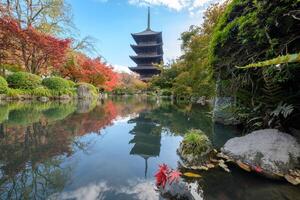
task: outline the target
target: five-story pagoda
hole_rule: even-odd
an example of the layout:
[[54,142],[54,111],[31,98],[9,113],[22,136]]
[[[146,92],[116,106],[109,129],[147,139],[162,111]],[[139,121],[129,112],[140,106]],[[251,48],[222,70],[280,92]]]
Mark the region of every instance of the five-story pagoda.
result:
[[151,77],[160,73],[160,71],[155,65],[155,64],[159,64],[163,62],[163,51],[162,44],[163,46],[162,37],[162,32],[156,32],[151,30],[150,25],[150,8],[148,8],[148,25],[146,30],[142,32],[133,34],[132,35],[136,43],[136,45],[131,45],[132,49],[134,50],[137,55],[129,57],[138,65],[135,67],[130,67],[129,69],[134,72],[135,72],[140,75],[142,81],[148,81],[152,78]]

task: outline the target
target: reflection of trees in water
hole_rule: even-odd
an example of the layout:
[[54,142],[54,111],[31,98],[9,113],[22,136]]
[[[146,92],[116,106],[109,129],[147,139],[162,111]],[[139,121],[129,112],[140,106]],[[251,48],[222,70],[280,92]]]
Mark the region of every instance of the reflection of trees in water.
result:
[[[94,108],[85,107],[82,110],[82,106],[74,103],[69,104],[49,103],[42,104],[38,103],[27,104],[21,103],[13,103],[0,106],[0,118],[3,123],[0,124],[0,190],[1,192],[0,199],[44,199],[51,194],[62,190],[68,178],[71,169],[65,167],[61,168],[61,163],[65,156],[71,156],[75,150],[83,150],[88,146],[76,137],[91,133],[91,132],[100,134],[100,130],[110,125],[117,116],[124,116],[129,114],[138,112],[145,109],[145,104],[139,103],[132,104],[124,102],[101,101],[93,105]],[[79,113],[75,111],[79,109]]]
[[42,163],[34,164],[30,162],[26,163],[24,167],[18,171],[10,172],[13,174],[6,174],[2,176],[0,180],[1,182],[0,188],[1,192],[0,199],[46,199],[51,193],[62,191],[70,173],[70,169],[66,168],[61,168],[60,165],[61,161],[57,158],[48,159]]
[[205,132],[209,137],[212,132],[212,120],[210,114],[210,107],[205,107],[197,105],[183,104],[173,104],[169,102],[163,102],[159,107],[151,111],[146,117],[150,119],[155,122],[159,125],[165,130],[169,130],[171,134],[179,135],[183,135],[186,131],[193,128],[196,129],[200,129]]
[[57,157],[62,152],[66,153],[70,152],[68,146],[61,146],[61,143],[57,142],[55,137],[48,132],[41,123],[35,123],[31,125],[23,127],[11,127],[2,125],[2,132],[4,133],[4,137],[0,141],[0,164],[1,162],[0,171],[1,172],[0,181],[1,199],[45,199],[50,193],[60,191],[63,187],[67,179],[69,170],[65,167],[64,169],[60,167],[61,160]]

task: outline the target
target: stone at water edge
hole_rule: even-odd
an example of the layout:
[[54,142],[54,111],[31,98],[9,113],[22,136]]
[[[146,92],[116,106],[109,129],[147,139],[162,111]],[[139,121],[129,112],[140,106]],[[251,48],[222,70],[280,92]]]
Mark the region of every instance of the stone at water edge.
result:
[[78,99],[92,99],[94,98],[93,93],[90,87],[86,85],[82,84],[83,85],[79,85],[77,88],[77,91]]
[[244,164],[246,164],[253,168],[258,167],[262,169],[262,174],[268,177],[273,178],[278,178],[277,174],[288,174],[290,169],[295,169],[300,167],[300,145],[298,141],[292,136],[288,134],[279,131],[275,129],[266,129],[253,132],[252,133],[242,137],[238,137],[231,139],[226,143],[222,149],[223,153],[228,156],[236,162],[238,161]]
[[37,99],[41,102],[48,102],[49,100],[49,98],[44,96],[40,97]]

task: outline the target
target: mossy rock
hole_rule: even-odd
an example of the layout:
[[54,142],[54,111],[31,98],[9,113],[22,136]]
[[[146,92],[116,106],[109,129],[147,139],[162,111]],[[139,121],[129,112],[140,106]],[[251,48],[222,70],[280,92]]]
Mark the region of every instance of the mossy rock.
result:
[[98,91],[96,87],[90,84],[86,83],[78,83],[77,86],[77,94],[79,99],[89,99],[98,98]]
[[178,153],[186,165],[202,165],[206,163],[209,159],[211,153],[213,149],[212,144],[208,137],[201,130],[197,130],[193,129],[187,132],[184,137],[183,141],[182,141],[178,150]]

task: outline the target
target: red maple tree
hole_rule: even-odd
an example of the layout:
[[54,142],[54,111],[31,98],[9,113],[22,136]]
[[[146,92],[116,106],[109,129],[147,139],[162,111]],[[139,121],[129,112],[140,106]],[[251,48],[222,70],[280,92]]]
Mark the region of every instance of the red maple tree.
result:
[[62,76],[70,78],[74,81],[80,82],[86,82],[94,85],[97,87],[102,88],[107,91],[113,90],[118,84],[119,78],[117,73],[113,71],[112,67],[102,62],[100,58],[96,58],[94,59],[90,58],[83,54],[79,53],[73,53],[70,57],[66,65],[61,67],[59,71]]
[[30,26],[24,30],[19,26],[17,21],[11,18],[7,17],[2,17],[0,20],[0,40],[2,41],[0,44],[0,48],[4,47],[7,54],[6,58],[1,60],[7,60],[12,59],[26,69],[29,73],[40,74],[47,73],[48,69],[55,68],[64,63],[66,58],[67,52],[70,46],[71,40],[67,39],[59,39],[50,35],[45,34],[38,31],[34,28]]

